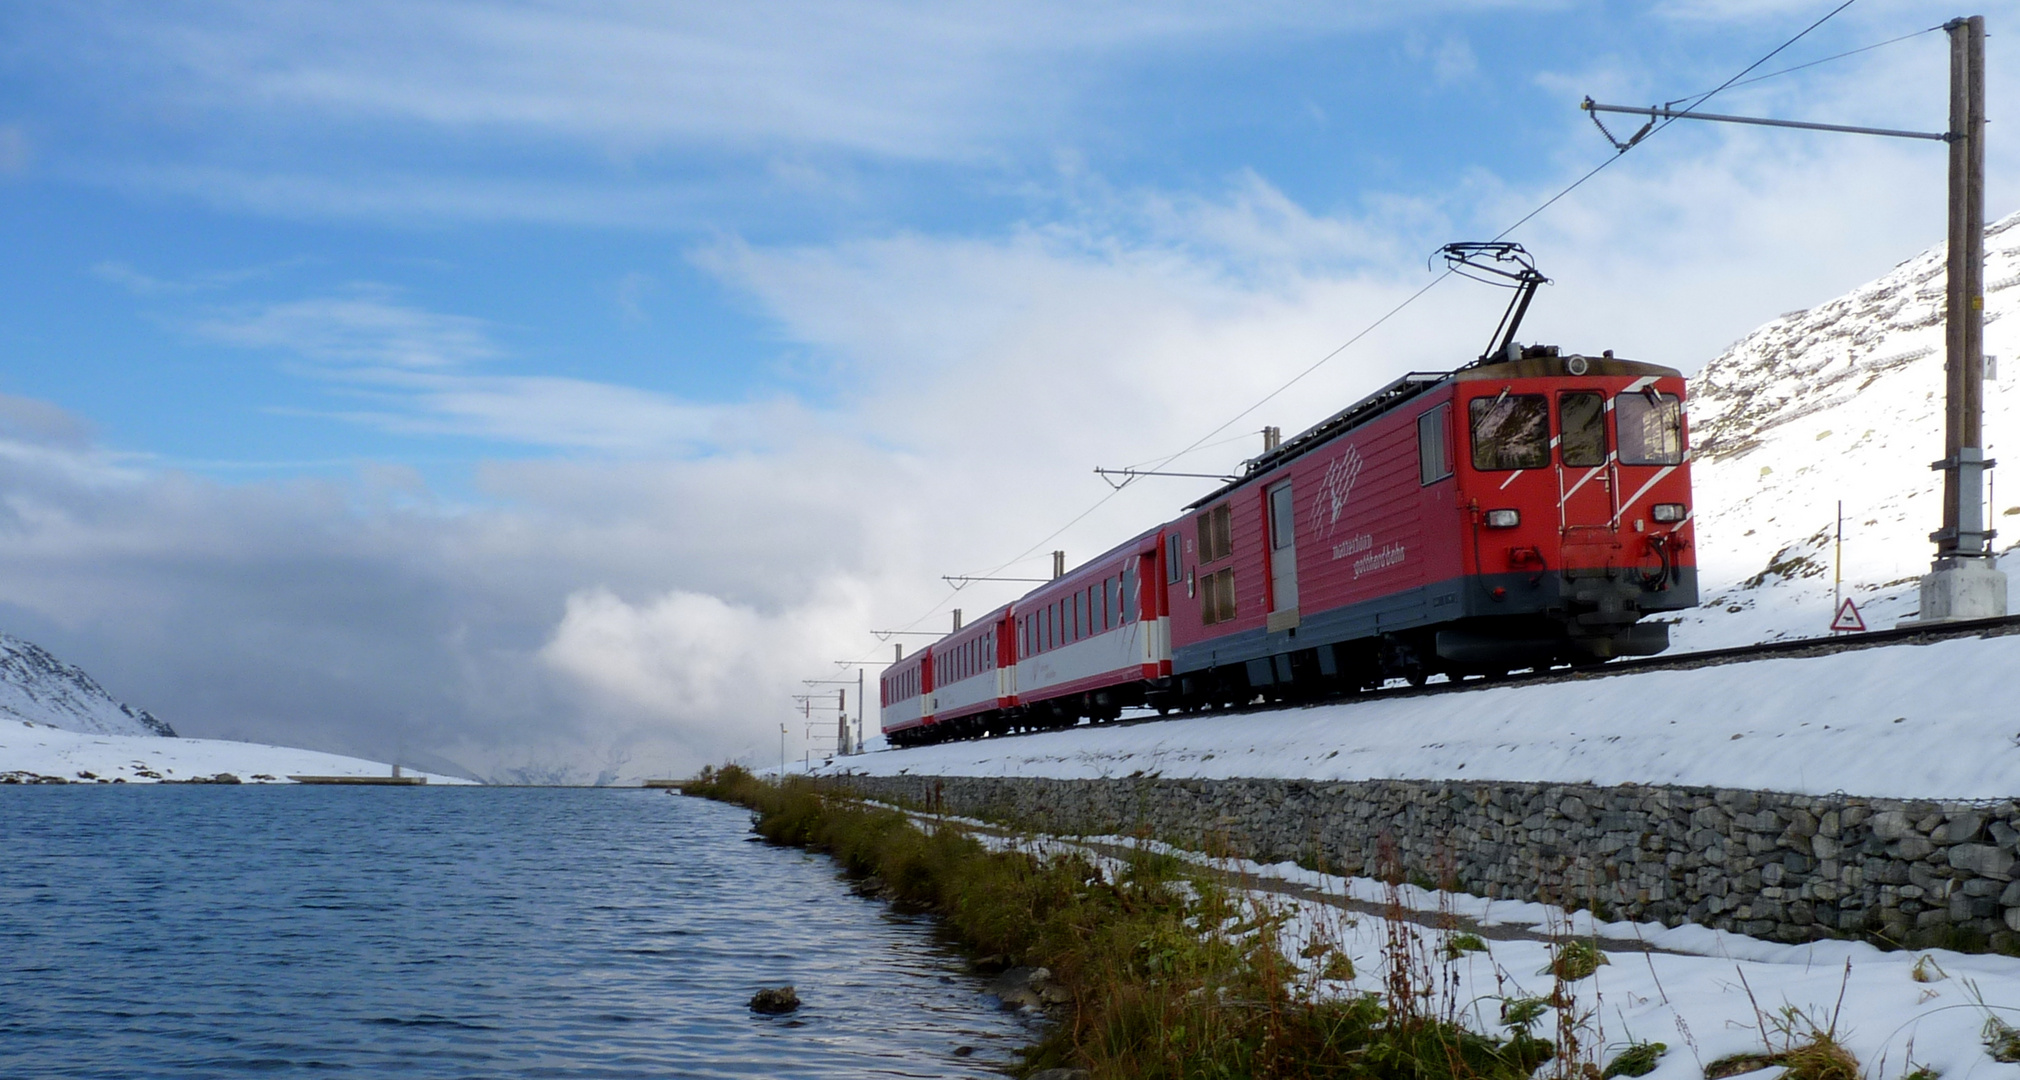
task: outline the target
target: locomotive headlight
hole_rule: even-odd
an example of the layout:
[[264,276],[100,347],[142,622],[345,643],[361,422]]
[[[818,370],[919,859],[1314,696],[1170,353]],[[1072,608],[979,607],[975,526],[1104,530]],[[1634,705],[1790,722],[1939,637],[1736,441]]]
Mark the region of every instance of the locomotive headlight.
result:
[[1664,503],[1653,505],[1651,513],[1653,520],[1659,523],[1675,523],[1684,520],[1687,515],[1687,508],[1685,504],[1677,503]]
[[1512,528],[1518,526],[1520,522],[1520,515],[1518,510],[1512,509],[1495,509],[1485,512],[1485,524],[1491,528]]

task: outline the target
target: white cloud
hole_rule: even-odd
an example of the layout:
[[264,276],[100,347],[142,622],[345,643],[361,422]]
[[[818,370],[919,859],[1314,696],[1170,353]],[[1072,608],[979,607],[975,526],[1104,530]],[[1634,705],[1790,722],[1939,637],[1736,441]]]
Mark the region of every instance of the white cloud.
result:
[[316,360],[421,371],[454,368],[500,355],[483,320],[432,312],[394,301],[391,289],[363,286],[350,295],[311,298],[214,315],[196,322],[194,329],[202,336],[239,346],[278,349]]
[[[23,27],[48,36],[45,52],[117,57],[135,77],[195,108],[259,114],[297,111],[340,120],[387,119],[464,133],[494,128],[569,140],[592,139],[623,155],[665,145],[782,143],[904,159],[972,156],[1006,131],[1037,132],[1100,76],[1103,58],[1159,47],[1225,45],[1293,32],[1363,28],[1398,21],[1406,14],[1382,4],[1062,2],[937,5],[886,0],[846,4],[799,2],[757,6],[614,3],[591,8],[535,2],[472,5],[410,0],[362,0],[340,6],[300,3],[156,5],[124,10],[112,26],[52,18]],[[1436,11],[1505,5],[1461,2],[1413,6],[1411,20]]]
[[322,415],[401,433],[467,436],[537,446],[623,454],[689,451],[737,432],[763,431],[792,409],[784,405],[705,405],[627,386],[556,376],[493,374],[475,370],[506,355],[486,320],[431,311],[399,300],[392,289],[361,285],[344,295],[322,296],[212,312],[190,324],[197,336],[235,346],[270,350],[301,361],[339,398],[364,401],[364,406],[331,406]]
[[[778,692],[823,669],[838,644],[835,628],[861,623],[868,611],[861,595],[820,597],[770,615],[705,594],[674,590],[633,605],[601,587],[570,594],[562,620],[539,655],[544,662],[588,688],[599,703],[618,712],[660,720],[683,719],[703,754],[713,756],[744,752],[791,715],[782,693],[772,709],[754,708],[753,689]],[[791,745],[798,747],[804,734],[801,718],[791,718]]]

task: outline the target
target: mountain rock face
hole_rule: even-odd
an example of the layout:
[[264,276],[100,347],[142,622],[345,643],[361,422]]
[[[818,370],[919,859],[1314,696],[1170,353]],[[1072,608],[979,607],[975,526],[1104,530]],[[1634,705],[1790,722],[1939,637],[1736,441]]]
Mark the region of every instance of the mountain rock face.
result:
[[95,734],[176,736],[170,725],[147,712],[118,702],[80,668],[57,659],[37,644],[0,632],[0,715],[78,732]]
[[[1673,631],[1679,648],[1697,648],[1822,635],[1832,620],[1836,580],[1838,504],[1843,504],[1842,593],[1857,603],[1869,628],[1889,627],[1918,613],[1918,577],[1929,570],[1935,548],[1927,536],[1941,525],[1941,476],[1929,464],[1944,456],[1944,306],[1947,248],[1940,244],[1841,298],[1773,320],[1731,346],[1693,377],[1690,411],[1703,604]],[[1987,227],[1985,348],[2000,370],[1986,382],[1984,428],[1989,457],[2020,450],[2020,299],[2020,213]],[[1995,469],[1986,506],[2001,556],[2011,551],[2020,531],[2020,478],[2002,486]],[[2020,561],[2001,560],[2009,574],[2020,569]]]

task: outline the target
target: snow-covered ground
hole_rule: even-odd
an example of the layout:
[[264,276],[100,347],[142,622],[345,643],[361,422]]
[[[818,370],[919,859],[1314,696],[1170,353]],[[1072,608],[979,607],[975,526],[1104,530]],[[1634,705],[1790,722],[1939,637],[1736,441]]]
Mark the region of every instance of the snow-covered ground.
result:
[[[1710,1061],[1785,1045],[1773,1022],[1790,1006],[1819,1029],[1832,1029],[1872,1077],[1891,1080],[1921,1065],[1958,1079],[2020,1078],[2020,1064],[2000,1064],[1989,1056],[1982,1035],[1988,1016],[2020,1026],[2020,959],[1937,950],[1884,952],[1866,943],[1839,941],[1787,946],[1692,925],[1603,923],[1538,904],[1434,893],[1403,885],[1404,907],[1419,911],[1446,910],[1486,925],[1514,925],[1548,937],[1597,939],[1608,962],[1567,988],[1587,1018],[1586,1043],[1603,1047],[1602,1064],[1634,1041],[1662,1042],[1669,1048],[1651,1076],[1660,1080],[1699,1080]],[[1497,1031],[1499,997],[1550,997],[1552,946],[1548,941],[1486,939],[1484,952],[1467,952],[1447,966],[1439,960],[1449,935],[1420,927],[1415,933],[1432,971],[1452,976],[1456,1001],[1473,1004],[1466,1022],[1480,1031]],[[1272,899],[1297,911],[1284,945],[1293,959],[1312,941],[1333,944],[1354,961],[1356,979],[1328,989],[1382,992],[1385,927],[1383,919],[1349,916],[1326,903]],[[1328,895],[1381,904],[1387,887],[1371,880],[1330,878],[1283,863],[1246,871],[1316,887]],[[1547,1021],[1536,1033],[1556,1037]]]
[[[182,781],[228,773],[245,782],[286,782],[289,775],[387,776],[391,767],[378,762],[306,750],[220,740],[189,739],[151,735],[121,735],[73,731],[27,721],[0,718],[0,780],[9,776],[60,777],[73,782],[120,781],[131,783]],[[472,782],[461,778],[404,770],[405,775],[425,775],[429,783],[466,784]]]
[[1391,778],[1704,785],[1821,794],[1837,791],[1907,798],[2001,798],[2013,796],[2020,771],[2020,722],[2011,697],[2013,672],[2020,669],[2020,635],[1865,649],[1827,655],[1529,685],[1484,686],[1462,693],[1338,703],[1250,714],[1205,715],[887,751],[839,759],[825,768],[863,773],[1081,778],[1157,775],[1169,778],[1288,777],[1349,780]]
[[[978,820],[941,817],[933,821],[965,829],[991,849],[1081,854],[1113,873],[1123,865],[1111,852],[1143,846],[1228,875],[1255,903],[1290,913],[1281,942],[1286,960],[1323,994],[1384,993],[1391,926],[1384,917],[1343,909],[1342,901],[1386,910],[1392,901],[1402,910],[1470,933],[1470,927],[1519,929],[1530,938],[1481,937],[1481,949],[1447,957],[1454,931],[1401,921],[1434,990],[1450,989],[1462,1022],[1480,1032],[1503,1033],[1498,1007],[1502,1000],[1553,995],[1552,941],[1582,939],[1595,943],[1607,959],[1590,977],[1567,984],[1573,1012],[1586,1018],[1578,1038],[1605,1064],[1633,1042],[1660,1042],[1669,1047],[1651,1076],[1659,1080],[1699,1080],[1712,1060],[1786,1045],[1774,1022],[1786,1007],[1836,1035],[1876,1080],[1905,1076],[1918,1064],[1951,1078],[2020,1078],[2020,1065],[1992,1061],[1982,1037],[1989,1016],[2020,1028],[2020,958],[1935,950],[1886,952],[1861,942],[1827,941],[1792,946],[1690,924],[1607,922],[1542,904],[1467,895],[1324,874],[1287,862],[1269,865],[1200,855],[1153,841],[1117,836],[1077,838],[1008,835]],[[1352,961],[1352,980],[1316,981],[1328,961],[1327,945]],[[1533,1033],[1556,1040],[1553,1018],[1546,1018]]]

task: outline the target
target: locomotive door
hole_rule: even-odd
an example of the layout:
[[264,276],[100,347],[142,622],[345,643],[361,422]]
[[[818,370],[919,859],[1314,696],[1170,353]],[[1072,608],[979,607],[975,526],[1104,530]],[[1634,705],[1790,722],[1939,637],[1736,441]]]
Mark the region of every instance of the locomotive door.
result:
[[1560,525],[1563,530],[1610,529],[1614,514],[1614,498],[1606,420],[1607,404],[1603,394],[1595,390],[1566,391],[1559,395],[1559,427],[1557,473]]
[[1267,495],[1267,509],[1271,574],[1271,609],[1267,618],[1267,628],[1271,632],[1296,627],[1298,619],[1298,595],[1294,516],[1295,503],[1291,484],[1287,482],[1270,489]]

